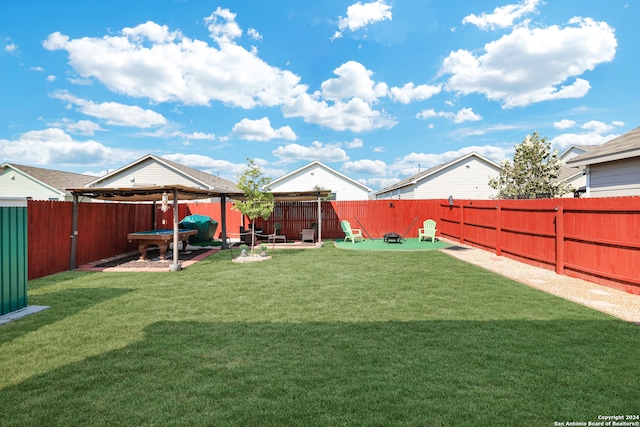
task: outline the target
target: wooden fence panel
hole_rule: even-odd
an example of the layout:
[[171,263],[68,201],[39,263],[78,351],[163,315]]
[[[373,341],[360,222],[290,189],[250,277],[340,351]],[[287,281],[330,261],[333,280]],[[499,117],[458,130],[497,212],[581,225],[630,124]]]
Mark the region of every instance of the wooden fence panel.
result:
[[527,260],[531,264],[551,269],[555,268],[556,253],[555,220],[558,201],[550,200],[499,200],[501,222],[500,226],[501,232],[500,240],[502,254],[509,255],[519,260]]
[[[419,228],[423,226],[423,222],[427,219],[434,219],[438,221],[440,214],[440,200],[376,200],[353,202],[333,202],[339,221],[347,219],[353,228],[364,228],[363,235],[375,238],[381,238],[385,233],[393,232],[410,237],[417,237]],[[343,238],[344,234],[337,223],[337,235],[327,237],[334,238]]]
[[135,242],[128,242],[127,234],[132,232],[149,230],[153,228],[153,208],[151,204],[107,203],[78,203],[78,234],[76,252],[76,265],[82,265],[86,263],[136,250]]
[[[422,227],[424,220],[432,218],[437,220],[440,201],[436,200],[371,200],[367,201],[321,201],[322,239],[336,239],[345,238],[339,221],[348,220],[353,228],[362,228],[364,237],[380,238],[388,232],[395,232],[402,235],[406,233],[406,237],[417,237],[418,228]],[[277,202],[273,213],[268,220],[256,220],[256,227],[263,228],[265,233],[273,233],[274,223],[279,222],[282,226],[281,234],[286,235],[289,240],[299,239],[302,228],[311,228],[313,223],[317,222],[317,202]]]
[[565,202],[564,211],[564,267],[566,274],[585,279],[640,295],[640,197],[626,197],[624,198],[580,199]]
[[29,280],[64,271],[69,269],[69,257],[71,245],[72,202],[44,201],[29,200],[27,205],[28,225],[28,276]]

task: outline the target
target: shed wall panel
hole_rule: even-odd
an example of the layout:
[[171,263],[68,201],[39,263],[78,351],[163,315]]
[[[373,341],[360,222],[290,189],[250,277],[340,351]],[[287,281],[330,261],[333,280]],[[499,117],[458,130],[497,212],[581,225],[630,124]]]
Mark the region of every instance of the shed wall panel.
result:
[[28,220],[26,202],[24,206],[0,206],[0,316],[23,308],[28,305],[27,287],[28,261],[27,249],[28,245]]

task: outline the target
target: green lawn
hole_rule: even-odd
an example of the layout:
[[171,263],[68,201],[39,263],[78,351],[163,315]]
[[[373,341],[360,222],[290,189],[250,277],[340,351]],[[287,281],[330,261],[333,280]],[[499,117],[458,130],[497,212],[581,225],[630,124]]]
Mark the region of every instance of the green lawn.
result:
[[271,261],[249,264],[234,264],[225,250],[178,273],[92,273],[66,272],[29,283],[29,304],[52,306],[46,311],[0,327],[0,426],[151,426],[259,426],[479,426],[500,425],[553,426],[555,421],[597,421],[599,415],[638,413],[640,327],[535,290],[438,252],[381,252],[345,251],[329,245],[318,250],[276,250]]

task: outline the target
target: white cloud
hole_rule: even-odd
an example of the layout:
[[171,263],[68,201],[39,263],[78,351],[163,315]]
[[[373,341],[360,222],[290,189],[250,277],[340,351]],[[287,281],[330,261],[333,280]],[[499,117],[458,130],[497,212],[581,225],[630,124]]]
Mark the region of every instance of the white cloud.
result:
[[104,120],[108,124],[118,126],[126,126],[142,128],[148,128],[166,124],[166,119],[160,114],[151,110],[141,108],[137,106],[130,106],[114,102],[97,103],[74,96],[65,91],[58,91],[50,95],[54,98],[69,102],[79,107],[79,110],[84,114]]
[[208,25],[208,29],[210,32],[212,38],[222,45],[230,42],[242,35],[242,30],[235,21],[236,14],[231,12],[229,9],[223,9],[219,6],[216,11],[204,20]]
[[373,73],[365,68],[362,64],[354,61],[349,61],[336,68],[333,72],[339,77],[324,81],[321,85],[321,94],[324,99],[333,100],[342,100],[356,97],[368,102],[373,102],[382,96],[386,96],[387,92],[387,87],[386,83],[375,83],[370,77]]
[[219,45],[219,50],[203,41],[190,39],[177,32],[171,32],[167,27],[150,22],[131,28],[123,29],[120,36],[72,39],[58,32],[50,34],[43,44],[47,50],[67,50],[70,64],[81,77],[99,80],[112,91],[135,97],[146,97],[155,102],[181,102],[188,105],[208,105],[210,101],[217,101],[244,108],[252,108],[258,105],[271,106],[280,104],[299,82],[299,77],[267,64],[250,51],[234,43],[234,39],[240,36],[242,31],[233,20],[236,16],[227,10],[219,9],[206,20],[211,36]]
[[352,141],[348,142],[345,144],[347,148],[353,149],[354,148],[359,148],[363,147],[363,140],[359,138],[354,138]]
[[454,123],[461,123],[467,121],[478,121],[482,120],[482,117],[478,114],[474,113],[471,108],[463,108],[456,113],[454,119]]
[[32,131],[22,134],[18,139],[13,141],[0,139],[0,157],[10,162],[44,165],[95,165],[108,164],[116,160],[120,161],[135,158],[132,153],[110,148],[98,142],[90,140],[86,141],[79,141],[75,140],[61,129],[57,128],[49,128],[44,130]]
[[396,120],[381,112],[373,109],[371,105],[360,98],[354,98],[346,102],[338,101],[331,104],[302,92],[299,96],[290,99],[283,107],[283,114],[287,117],[303,117],[305,122],[327,127],[337,131],[349,130],[355,132],[360,132],[387,127],[391,127],[396,124]]
[[272,152],[277,157],[286,162],[292,162],[301,160],[310,161],[317,160],[323,162],[343,162],[349,159],[345,151],[341,148],[339,144],[323,144],[315,140],[310,146],[304,146],[297,144],[289,144],[284,146],[280,146]]
[[390,91],[390,98],[395,102],[399,102],[405,104],[407,104],[413,101],[419,101],[427,99],[441,92],[443,86],[439,85],[436,86],[422,85],[415,86],[414,83],[407,83],[402,88],[392,87]]
[[8,43],[10,44],[6,44],[4,50],[8,53],[12,53],[16,51],[18,47],[15,43]]
[[364,180],[364,184],[375,191],[392,185],[396,183],[401,180],[398,178],[392,178],[377,177]]
[[267,141],[275,139],[296,140],[297,136],[290,126],[285,126],[278,129],[271,128],[270,120],[266,117],[263,118],[257,120],[243,119],[234,125],[232,132],[235,136],[245,140],[262,141]]
[[379,160],[361,159],[363,160],[351,161],[345,162],[341,169],[347,173],[355,174],[359,173],[370,174],[381,176],[384,176],[386,173],[386,162]]
[[582,128],[593,132],[601,134],[607,132],[609,132],[615,128],[615,125],[610,125],[600,121],[592,120],[582,125]]
[[187,133],[181,132],[175,132],[171,135],[190,140],[209,140],[207,141],[215,140],[216,137],[215,134],[212,134],[200,132]]
[[481,93],[491,100],[501,101],[504,108],[523,106],[542,101],[566,98],[576,98],[584,96],[590,88],[589,82],[581,78],[576,78],[586,71],[592,70],[599,64],[613,60],[617,45],[614,29],[604,22],[597,22],[589,18],[573,18],[566,27],[553,26],[545,28],[533,28],[521,27],[495,41],[485,45],[483,54],[477,56],[465,49],[450,53],[443,63],[442,73],[451,74],[446,86],[448,90],[463,94]]
[[373,104],[377,102],[378,98],[387,94],[387,85],[383,83],[375,83],[370,77],[372,73],[359,63],[350,60],[333,71],[339,77],[324,81],[321,85],[322,90],[311,95],[301,88],[293,92],[282,107],[283,114],[287,117],[303,117],[305,122],[317,124],[339,131],[347,130],[358,132],[394,126],[396,121],[385,113],[373,109]]
[[392,6],[385,3],[385,0],[378,0],[374,2],[366,3],[357,2],[348,7],[346,17],[339,17],[338,29],[331,39],[341,38],[344,30],[348,29],[353,32],[363,28],[374,23],[386,20],[392,20]]
[[307,94],[308,86],[300,84],[300,77],[291,72],[271,66],[258,57],[255,49],[248,50],[236,43],[243,31],[235,21],[235,14],[226,9],[218,8],[206,21],[211,37],[218,47],[211,46],[205,41],[189,39],[179,32],[150,21],[132,28],[124,28],[118,36],[107,35],[100,38],[84,37],[75,40],[58,32],[50,34],[42,45],[49,50],[63,50],[67,52],[70,64],[79,76],[74,82],[97,80],[114,92],[132,97],[147,98],[156,103],[179,102],[188,105],[206,106],[215,101],[240,108],[271,107],[280,106],[286,117],[303,117],[306,122],[338,130],[364,131],[393,126],[396,122],[383,112],[374,110],[373,105],[380,96],[387,96],[387,84],[374,82],[369,71],[356,62],[346,63],[336,69],[337,78],[327,80],[319,92]]
[[466,16],[462,21],[463,24],[472,24],[484,30],[499,28],[505,28],[513,26],[514,22],[525,16],[536,12],[536,8],[541,0],[525,0],[518,4],[511,4],[504,6],[495,8],[492,14],[482,13],[480,16],[473,14]]
[[85,120],[73,121],[67,119],[63,119],[62,123],[58,125],[65,128],[69,132],[87,136],[92,136],[98,131],[106,131],[97,123],[89,120]]
[[[624,126],[624,122],[614,121],[610,124],[599,121],[592,120],[585,123],[580,126],[585,132],[578,132],[561,134],[549,140],[553,146],[560,151],[563,151],[567,148],[573,145],[599,145],[609,141],[620,135],[612,133],[617,127]],[[573,127],[578,126],[575,122]],[[564,128],[555,127],[561,130]]]
[[257,30],[253,28],[249,28],[247,32],[248,36],[255,40],[262,40],[263,37],[262,36]]
[[576,126],[577,124],[575,121],[567,119],[562,119],[562,120],[553,123],[554,128],[562,130],[571,128]]
[[474,113],[471,108],[463,108],[456,113],[450,112],[437,112],[433,109],[423,110],[416,114],[416,118],[421,119],[426,119],[436,117],[443,117],[451,120],[455,123],[462,123],[466,121],[479,121],[483,118],[478,114]]
[[550,139],[552,146],[560,151],[563,151],[567,148],[573,145],[600,145],[620,135],[614,134],[603,135],[593,132],[586,132],[584,133],[570,133],[562,134]]

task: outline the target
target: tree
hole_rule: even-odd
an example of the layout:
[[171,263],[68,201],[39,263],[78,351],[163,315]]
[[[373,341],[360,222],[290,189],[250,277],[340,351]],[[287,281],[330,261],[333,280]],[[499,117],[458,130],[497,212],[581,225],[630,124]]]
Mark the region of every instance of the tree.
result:
[[543,194],[549,197],[558,197],[574,190],[571,185],[557,180],[560,171],[564,166],[564,162],[557,157],[557,150],[551,151],[551,144],[546,137],[541,139],[537,131],[531,135],[527,135],[523,142],[515,146],[515,153],[512,162],[506,160],[502,162],[502,170],[499,177],[490,179],[489,186],[500,191],[496,198],[516,198],[521,197],[534,198],[538,195]]
[[266,219],[270,216],[274,209],[274,197],[272,193],[264,191],[263,188],[271,182],[270,178],[264,176],[261,168],[257,165],[253,159],[247,159],[248,164],[243,173],[240,177],[237,186],[243,193],[246,199],[245,201],[236,201],[234,205],[234,209],[239,211],[251,220],[251,227],[252,239],[251,250],[253,255],[253,249],[255,242],[255,220],[258,216]]

